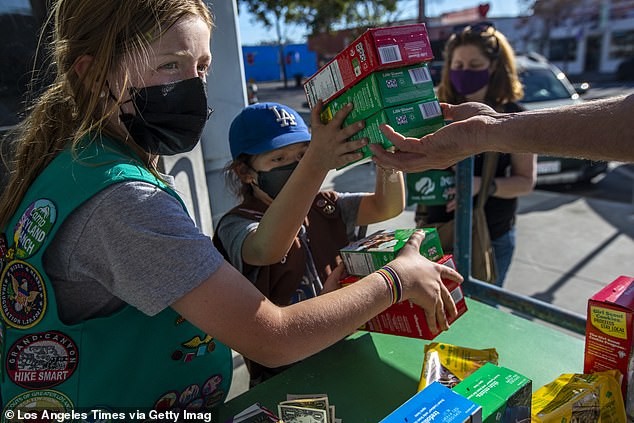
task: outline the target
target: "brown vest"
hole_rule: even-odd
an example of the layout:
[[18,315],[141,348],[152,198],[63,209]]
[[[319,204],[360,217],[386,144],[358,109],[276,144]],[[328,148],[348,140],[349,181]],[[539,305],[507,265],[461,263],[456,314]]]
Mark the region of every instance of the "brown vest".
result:
[[[325,283],[328,273],[336,267],[339,250],[349,242],[340,209],[336,205],[337,194],[331,191],[319,193],[315,198],[304,223],[307,233],[308,242],[314,263],[322,283]],[[276,304],[281,306],[288,305],[306,271],[307,253],[301,244],[297,236],[294,242],[283,261],[275,264],[260,267],[255,285],[269,299]],[[241,216],[256,221],[260,221],[268,206],[259,200],[254,198],[245,201],[231,210],[227,213]],[[218,237],[214,235],[214,244],[228,261],[228,255]],[[244,273],[250,272],[254,267],[244,263]]]

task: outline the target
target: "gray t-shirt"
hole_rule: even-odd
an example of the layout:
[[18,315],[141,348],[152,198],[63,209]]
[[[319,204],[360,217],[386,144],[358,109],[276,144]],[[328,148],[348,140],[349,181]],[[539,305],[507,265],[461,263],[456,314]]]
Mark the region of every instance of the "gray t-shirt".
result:
[[219,268],[224,260],[212,244],[211,239],[200,231],[175,198],[154,185],[137,181],[128,181],[110,186],[94,196],[75,210],[63,223],[44,255],[43,264],[54,288],[61,320],[69,325],[85,319],[109,315],[128,303],[148,315],[155,315],[198,286]]
[[[259,222],[237,215],[226,215],[221,220],[216,231],[218,237],[226,251],[230,262],[234,267],[245,275],[252,282],[256,282],[259,268],[257,267],[248,273],[244,273],[242,253],[242,247],[247,235],[257,229]],[[362,198],[369,193],[337,193],[336,206],[341,210],[342,218],[346,227],[347,236],[350,241],[355,239],[356,224],[359,207]]]

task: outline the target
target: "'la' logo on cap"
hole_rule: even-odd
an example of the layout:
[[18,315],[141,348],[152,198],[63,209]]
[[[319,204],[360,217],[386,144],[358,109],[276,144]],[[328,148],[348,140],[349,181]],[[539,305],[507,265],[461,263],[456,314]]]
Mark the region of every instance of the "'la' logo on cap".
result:
[[285,109],[278,110],[277,106],[272,106],[268,108],[275,113],[276,117],[276,121],[279,122],[281,127],[296,126],[297,124],[295,116],[291,114]]

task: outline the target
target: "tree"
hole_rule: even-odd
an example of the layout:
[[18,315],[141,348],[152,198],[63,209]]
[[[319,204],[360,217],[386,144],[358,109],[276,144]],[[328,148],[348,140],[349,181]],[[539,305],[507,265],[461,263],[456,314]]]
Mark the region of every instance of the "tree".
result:
[[541,18],[542,24],[542,33],[539,39],[539,45],[538,49],[540,53],[544,53],[546,44],[550,39],[550,33],[553,28],[562,24],[564,20],[568,18],[573,10],[579,5],[579,0],[520,0],[520,4],[524,7],[526,11],[531,12],[535,16]]
[[[279,53],[279,60],[281,72],[286,88],[287,80],[284,51],[284,46],[287,41],[285,34],[286,24],[305,25],[311,35],[330,32],[339,29],[358,28],[361,33],[365,28],[391,24],[398,20],[403,13],[412,7],[397,7],[405,3],[411,6],[412,0],[238,0],[239,4],[244,5],[254,18],[268,28],[275,28]],[[425,0],[416,0],[418,11],[417,20],[425,19],[424,12]]]
[[252,15],[267,28],[275,27],[277,39],[277,44],[279,47],[279,60],[280,68],[285,87],[287,87],[288,79],[286,72],[284,49],[287,40],[284,26],[289,23],[298,21],[299,19],[297,14],[305,0],[239,0],[239,4],[244,4]]
[[397,14],[397,6],[398,0],[258,0],[239,0],[239,3],[245,6],[253,16],[267,28],[275,28],[276,35],[279,48],[279,59],[281,74],[286,88],[288,79],[286,72],[284,49],[286,42],[285,26],[289,24],[297,24],[307,26],[312,34],[330,31],[338,27],[358,27],[362,28],[389,23],[394,21]]
[[399,0],[303,0],[302,5],[302,10],[298,17],[299,21],[307,25],[313,35],[343,28],[362,28],[379,26],[394,22],[401,13],[397,7]]
[[395,22],[403,11],[397,11],[397,0],[370,0],[368,1],[363,1],[351,2],[344,16],[344,23],[348,26],[374,27]]

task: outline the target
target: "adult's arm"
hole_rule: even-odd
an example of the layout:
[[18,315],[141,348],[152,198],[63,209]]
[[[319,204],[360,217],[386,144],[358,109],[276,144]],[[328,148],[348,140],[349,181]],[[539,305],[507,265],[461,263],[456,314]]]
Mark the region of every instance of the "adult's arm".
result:
[[[321,350],[346,336],[390,305],[390,295],[386,284],[380,275],[373,273],[360,281],[338,290],[285,307],[277,307],[264,297],[258,290],[230,265],[225,263],[204,282],[172,304],[172,308],[197,327],[246,356],[267,366],[274,367],[300,360]],[[448,328],[447,317],[456,315],[456,308],[448,291],[441,281],[441,277],[461,281],[460,275],[452,269],[425,259],[417,252],[424,235],[418,231],[410,239],[397,258],[390,263],[402,281],[404,298],[410,299],[424,308],[430,327]]]
[[430,169],[443,169],[469,156],[487,151],[496,151],[510,153],[535,153],[571,157],[579,157],[597,160],[612,160],[634,162],[634,127],[630,124],[634,114],[634,94],[556,108],[505,114],[496,112],[487,106],[477,103],[466,103],[456,106],[443,104],[444,117],[455,122],[421,139],[403,137],[386,124],[381,130],[399,151],[392,154],[370,144],[375,155],[374,160],[380,165],[412,172]]

